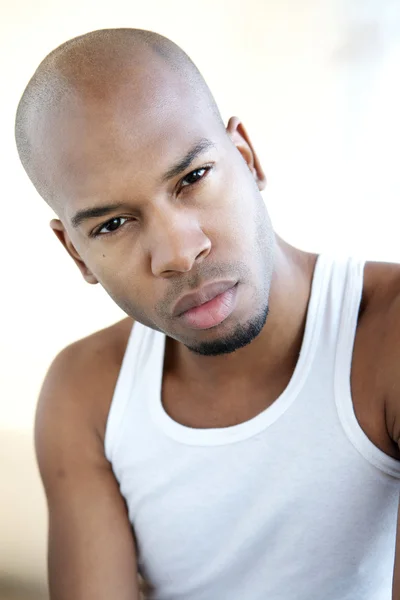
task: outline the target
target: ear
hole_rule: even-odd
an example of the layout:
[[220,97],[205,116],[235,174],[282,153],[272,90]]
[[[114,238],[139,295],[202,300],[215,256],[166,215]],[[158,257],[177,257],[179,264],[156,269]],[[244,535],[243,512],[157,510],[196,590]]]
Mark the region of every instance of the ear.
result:
[[240,120],[236,117],[231,117],[226,128],[228,134],[234,144],[241,154],[253,175],[260,191],[264,189],[266,185],[266,177],[251,142],[246,130]]
[[83,276],[86,281],[91,284],[96,284],[99,282],[96,278],[88,268],[82,259],[72,243],[66,231],[64,226],[61,221],[57,219],[53,219],[50,223],[51,228],[59,240],[77,265]]

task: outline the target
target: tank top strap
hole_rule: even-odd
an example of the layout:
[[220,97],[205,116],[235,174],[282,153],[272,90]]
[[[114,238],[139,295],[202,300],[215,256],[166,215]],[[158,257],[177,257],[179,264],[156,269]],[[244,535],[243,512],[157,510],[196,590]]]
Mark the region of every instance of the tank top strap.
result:
[[359,424],[354,409],[351,388],[351,370],[355,338],[363,289],[363,278],[365,261],[357,258],[350,258],[348,262],[347,276],[344,280],[344,292],[338,327],[337,346],[336,351],[334,381],[335,399],[338,415],[345,433],[352,444],[368,462],[387,474],[398,479],[400,475],[400,462],[394,458],[386,454],[372,443]]
[[143,372],[143,368],[148,359],[150,347],[148,336],[148,329],[138,322],[134,322],[128,340],[109,411],[106,426],[104,444],[106,458],[112,463],[114,447],[120,433],[122,423],[129,403],[133,396],[133,389],[138,383],[138,377]]

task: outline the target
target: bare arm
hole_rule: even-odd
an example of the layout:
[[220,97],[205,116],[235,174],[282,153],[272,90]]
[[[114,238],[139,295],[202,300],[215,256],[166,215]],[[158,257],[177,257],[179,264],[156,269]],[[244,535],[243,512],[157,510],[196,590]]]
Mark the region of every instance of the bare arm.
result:
[[69,347],[56,358],[47,375],[40,395],[36,417],[35,440],[37,459],[48,503],[49,517],[48,556],[50,600],[140,600],[134,538],[124,502],[109,463],[105,458],[102,441],[92,422],[90,403],[84,395],[91,393],[85,370],[73,356],[73,352]]

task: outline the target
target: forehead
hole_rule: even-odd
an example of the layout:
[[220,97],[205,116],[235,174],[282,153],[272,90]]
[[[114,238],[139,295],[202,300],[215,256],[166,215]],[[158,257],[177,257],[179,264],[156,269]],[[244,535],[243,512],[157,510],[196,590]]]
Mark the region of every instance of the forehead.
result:
[[109,194],[116,186],[133,185],[140,178],[141,185],[148,184],[171,166],[171,162],[178,160],[201,138],[208,138],[216,144],[221,135],[221,127],[209,105],[207,98],[197,92],[182,79],[162,69],[156,69],[140,81],[136,78],[127,78],[113,89],[97,89],[95,94],[91,91],[76,96],[73,102],[69,101],[61,110],[50,115],[45,128],[44,145],[46,157],[44,166],[52,180],[52,186],[62,203],[76,203],[77,199],[101,193]]

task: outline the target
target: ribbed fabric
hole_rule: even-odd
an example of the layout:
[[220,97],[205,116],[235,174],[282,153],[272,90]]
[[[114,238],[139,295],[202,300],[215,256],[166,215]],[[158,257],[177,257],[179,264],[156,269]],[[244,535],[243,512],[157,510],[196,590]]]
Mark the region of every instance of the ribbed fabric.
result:
[[315,268],[303,342],[297,366],[286,389],[272,405],[247,422],[226,428],[194,429],[175,422],[162,407],[161,390],[165,335],[136,322],[133,326],[113,398],[106,429],[105,450],[126,501],[138,544],[139,571],[154,585],[152,600],[391,600],[397,514],[400,485],[400,463],[377,448],[363,432],[354,414],[350,386],[351,359],[363,284],[364,262],[353,258],[338,260],[321,254]]

